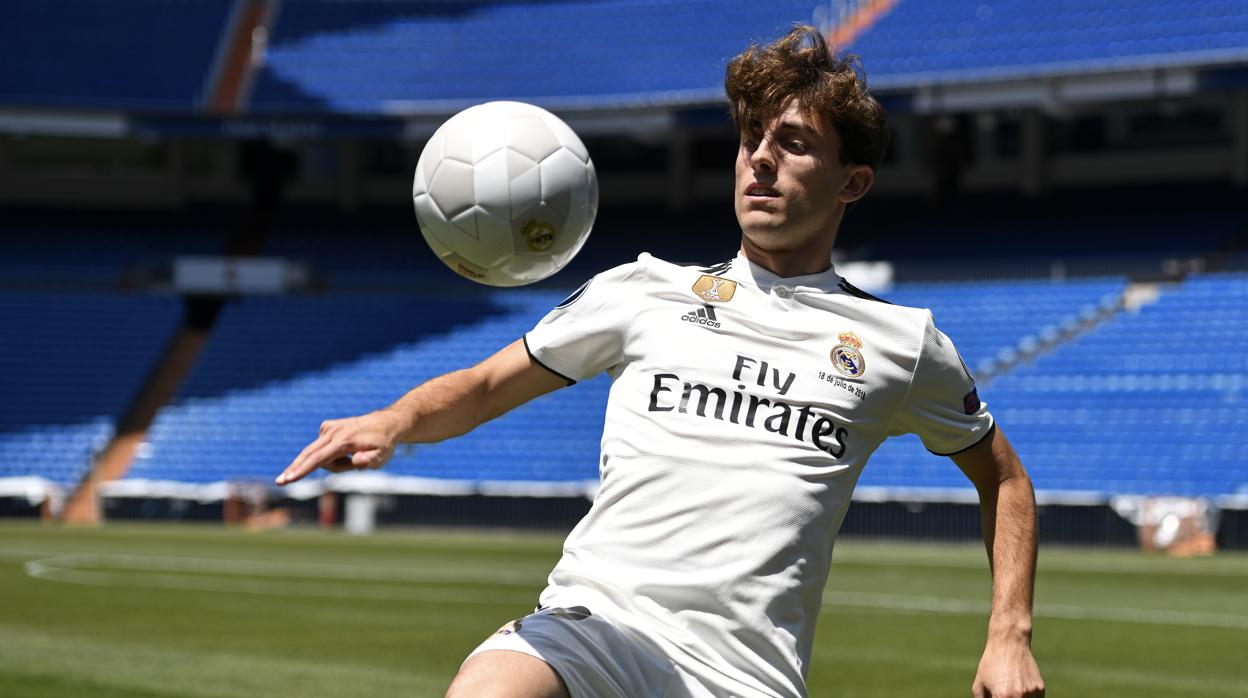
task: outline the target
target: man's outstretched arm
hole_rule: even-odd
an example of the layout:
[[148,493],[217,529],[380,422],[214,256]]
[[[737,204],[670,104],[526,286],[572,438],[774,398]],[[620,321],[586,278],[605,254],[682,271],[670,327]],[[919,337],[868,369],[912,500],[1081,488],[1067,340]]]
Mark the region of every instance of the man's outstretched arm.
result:
[[517,340],[479,364],[432,379],[410,391],[389,407],[360,416],[327,421],[322,424],[319,437],[305,448],[277,478],[275,483],[282,485],[297,481],[318,468],[339,472],[347,470],[380,468],[392,455],[397,444],[405,442],[434,442],[461,435],[527,401],[567,385],[567,381],[533,361],[521,340]]
[[1032,484],[1016,453],[1000,429],[994,428],[993,433],[981,443],[952,458],[974,484],[979,494],[983,532],[992,574],[992,603],[986,644],[972,688],[974,698],[1014,698],[1044,696],[1044,683],[1031,651],[1032,607],[1037,550],[1037,517]]

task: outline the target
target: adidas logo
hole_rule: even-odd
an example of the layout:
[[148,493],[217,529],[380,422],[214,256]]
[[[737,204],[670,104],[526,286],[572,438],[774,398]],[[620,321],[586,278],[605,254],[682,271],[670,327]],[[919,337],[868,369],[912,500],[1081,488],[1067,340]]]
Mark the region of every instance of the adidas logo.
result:
[[717,321],[715,311],[713,307],[709,306],[699,307],[694,311],[689,312],[681,317],[682,320],[696,324],[714,328],[721,328],[721,323]]

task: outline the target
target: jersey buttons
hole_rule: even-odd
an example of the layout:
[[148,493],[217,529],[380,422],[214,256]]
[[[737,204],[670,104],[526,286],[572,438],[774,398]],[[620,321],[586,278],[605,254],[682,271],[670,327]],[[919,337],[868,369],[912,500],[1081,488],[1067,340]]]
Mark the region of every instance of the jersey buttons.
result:
[[773,285],[772,290],[777,297],[784,298],[788,298],[792,296],[792,289],[786,286],[780,285]]

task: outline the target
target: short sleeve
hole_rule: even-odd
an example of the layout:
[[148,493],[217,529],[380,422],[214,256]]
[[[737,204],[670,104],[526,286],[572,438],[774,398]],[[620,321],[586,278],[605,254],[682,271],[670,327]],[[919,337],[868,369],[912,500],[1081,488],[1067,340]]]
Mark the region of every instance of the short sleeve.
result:
[[985,402],[980,400],[973,377],[950,339],[936,328],[929,313],[909,392],[893,423],[892,434],[913,433],[918,435],[928,450],[939,455],[955,455],[977,444],[991,432],[994,422]]
[[614,268],[593,277],[547,314],[524,338],[526,348],[534,360],[571,383],[591,377],[621,362],[624,354],[624,343],[637,300],[636,286],[631,283],[641,272],[640,262]]

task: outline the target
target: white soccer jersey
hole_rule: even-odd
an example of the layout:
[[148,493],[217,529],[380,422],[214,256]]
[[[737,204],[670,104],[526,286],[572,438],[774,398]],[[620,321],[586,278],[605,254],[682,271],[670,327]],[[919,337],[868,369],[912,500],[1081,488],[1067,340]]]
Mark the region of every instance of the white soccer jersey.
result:
[[930,311],[887,304],[856,289],[832,271],[783,279],[739,256],[710,269],[680,266],[643,254],[636,261],[599,274],[549,314],[524,338],[530,354],[542,365],[574,382],[607,370],[613,378],[601,446],[601,486],[590,511],[571,533],[541,601],[546,606],[580,605],[639,632],[685,671],[722,696],[802,696],[835,537],[867,458],[887,436],[916,432],[930,451],[950,455],[977,444],[994,424],[953,344],[934,327]]

